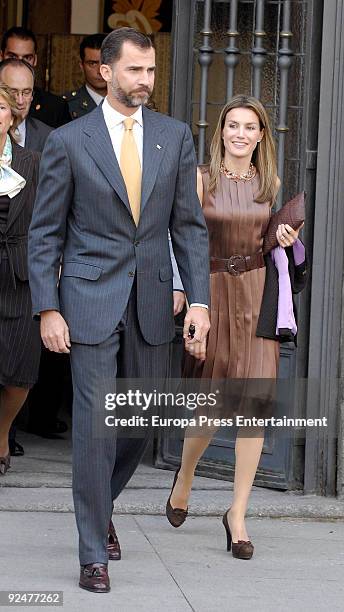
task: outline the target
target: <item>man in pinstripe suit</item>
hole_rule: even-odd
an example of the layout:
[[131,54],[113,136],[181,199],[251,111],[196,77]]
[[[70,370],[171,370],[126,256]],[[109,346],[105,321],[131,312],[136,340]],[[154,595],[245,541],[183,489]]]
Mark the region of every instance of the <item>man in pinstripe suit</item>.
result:
[[[107,568],[108,558],[120,558],[119,544],[111,521],[113,502],[133,474],[147,444],[147,437],[120,438],[95,430],[104,414],[104,395],[114,391],[116,375],[128,378],[166,377],[168,346],[174,335],[172,271],[168,242],[169,227],[181,277],[190,307],[185,318],[184,335],[187,349],[203,359],[209,323],[207,307],[209,286],[208,237],[196,190],[196,163],[191,132],[187,125],[144,108],[154,84],[155,54],[150,38],[129,28],[121,28],[109,34],[102,44],[101,71],[109,92],[103,104],[88,115],[52,132],[43,152],[37,198],[29,238],[30,281],[34,315],[40,314],[42,340],[51,351],[71,353],[74,395],[73,418],[73,495],[79,536],[80,586],[94,592],[106,592],[110,590]],[[123,146],[129,116],[142,169],[139,218],[133,206],[132,184],[125,182]],[[196,327],[193,340],[187,337],[190,323]],[[63,261],[60,283],[57,289],[60,256]]]

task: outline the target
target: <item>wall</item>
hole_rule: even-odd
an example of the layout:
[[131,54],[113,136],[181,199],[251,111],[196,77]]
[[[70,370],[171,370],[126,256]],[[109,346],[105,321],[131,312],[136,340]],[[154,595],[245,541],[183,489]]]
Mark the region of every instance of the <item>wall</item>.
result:
[[30,0],[27,4],[24,14],[26,18],[24,25],[32,30],[39,36],[44,36],[51,33],[58,33],[62,34],[69,33],[70,27],[71,0],[59,0],[59,3],[54,0],[41,0],[38,2],[34,0]]
[[0,33],[5,31],[11,27],[17,25],[21,25],[22,21],[23,5],[23,0],[2,0],[0,3]]
[[312,435],[306,436],[305,461],[305,493],[320,493],[333,496],[336,491],[336,463],[338,459],[339,478],[336,492],[342,496],[343,460],[342,442],[337,450],[338,425],[341,427],[339,436],[344,434],[340,421],[341,399],[338,377],[342,375],[341,368],[340,326],[343,306],[341,281],[344,268],[344,217],[343,194],[344,156],[344,119],[342,110],[344,105],[344,39],[342,35],[344,28],[344,5],[342,0],[333,0],[324,3],[323,34],[321,70],[316,195],[314,219],[314,248],[312,256],[310,330],[308,375],[309,387],[306,417],[327,417],[327,427],[320,428]]
[[92,34],[99,31],[99,15],[101,2],[94,0],[72,0],[71,17],[71,34]]

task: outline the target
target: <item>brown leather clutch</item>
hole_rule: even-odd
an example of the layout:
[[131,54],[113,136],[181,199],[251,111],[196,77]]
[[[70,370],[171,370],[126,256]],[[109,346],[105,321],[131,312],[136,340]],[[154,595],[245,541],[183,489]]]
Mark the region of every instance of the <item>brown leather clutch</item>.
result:
[[283,224],[288,224],[295,230],[299,228],[305,219],[305,201],[306,193],[303,191],[295,196],[292,200],[288,201],[280,210],[272,215],[264,238],[263,249],[264,255],[274,248],[278,246],[278,242],[276,236],[278,225]]

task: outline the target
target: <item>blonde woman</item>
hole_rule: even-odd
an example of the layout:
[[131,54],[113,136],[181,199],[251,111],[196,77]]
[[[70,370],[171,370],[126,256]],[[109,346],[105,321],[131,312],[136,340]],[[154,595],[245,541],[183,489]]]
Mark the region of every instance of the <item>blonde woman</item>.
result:
[[[239,95],[231,99],[222,110],[212,142],[210,165],[198,169],[198,193],[208,227],[210,246],[211,327],[207,343],[193,344],[193,356],[186,355],[184,377],[209,379],[266,379],[270,382],[277,377],[279,358],[279,343],[276,333],[276,325],[267,331],[265,323],[269,326],[269,317],[264,321],[265,315],[276,307],[276,296],[269,296],[263,312],[262,305],[266,275],[265,261],[262,252],[264,234],[268,226],[271,212],[280,184],[277,174],[275,149],[268,117],[263,105],[256,98]],[[233,501],[230,509],[224,513],[223,522],[227,537],[227,550],[232,550],[233,556],[243,559],[251,559],[254,548],[247,533],[245,519],[249,496],[261,454],[264,437],[264,429],[239,428],[235,448],[236,458]],[[191,433],[184,440],[181,466],[176,472],[172,490],[166,506],[167,518],[174,527],[179,527],[187,517],[189,496],[195,469],[200,458],[210,443],[211,435],[196,437]],[[279,225],[276,236],[280,246],[285,248],[293,266],[293,246],[299,234],[288,225]],[[295,278],[303,278],[304,263],[295,266]],[[261,316],[265,333],[260,332],[258,322]]]
[[8,440],[10,426],[26,399],[29,389],[37,379],[40,353],[40,342],[39,323],[32,320],[31,303],[27,265],[27,234],[32,215],[38,176],[39,154],[24,149],[15,143],[13,134],[18,122],[18,113],[15,101],[6,86],[0,84],[0,476],[4,475],[10,466],[10,458]]

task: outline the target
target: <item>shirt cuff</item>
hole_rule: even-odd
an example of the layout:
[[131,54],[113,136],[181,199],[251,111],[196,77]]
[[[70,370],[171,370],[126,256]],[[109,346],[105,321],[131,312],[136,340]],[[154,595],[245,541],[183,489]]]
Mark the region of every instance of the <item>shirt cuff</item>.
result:
[[208,305],[200,303],[192,303],[191,305],[190,303],[190,308],[194,306],[200,307],[204,307],[202,308],[208,309]]

